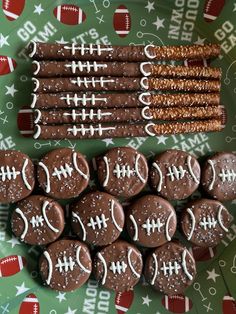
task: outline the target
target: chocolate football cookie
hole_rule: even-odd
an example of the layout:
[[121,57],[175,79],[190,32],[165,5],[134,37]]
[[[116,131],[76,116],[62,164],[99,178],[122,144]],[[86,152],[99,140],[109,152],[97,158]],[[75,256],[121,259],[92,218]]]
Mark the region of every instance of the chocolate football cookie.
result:
[[100,281],[103,286],[107,288],[112,290],[121,292],[131,290],[138,282],[141,275],[143,263],[141,254],[137,248],[129,243],[121,240],[119,240],[106,247],[96,254],[94,261],[93,267],[95,278]]
[[124,214],[123,209],[121,205],[117,199],[111,195],[103,192],[96,191],[87,194],[80,199],[77,203],[72,206],[72,218],[71,225],[73,230],[80,239],[94,245],[98,245],[100,246],[107,245],[113,242],[118,238],[120,234],[123,229],[124,223]]
[[178,200],[187,198],[197,189],[200,181],[200,166],[196,158],[192,155],[183,151],[177,150],[168,150],[156,156],[150,170],[150,183],[152,188],[160,195],[168,199]]
[[186,206],[182,213],[181,226],[183,232],[187,239],[197,246],[202,247],[213,247],[220,243],[221,240],[225,235],[228,231],[228,229],[233,218],[226,208],[218,201],[214,200],[206,199],[201,199],[192,202]]
[[0,203],[13,203],[18,201],[30,195],[33,190],[35,184],[34,167],[33,163],[29,157],[25,154],[21,152],[12,150],[0,150],[0,182],[1,186],[0,191]]
[[221,201],[227,201],[236,199],[236,154],[227,152],[220,152],[207,159],[204,164],[202,170],[201,184],[204,189],[207,193],[210,196]]
[[128,233],[132,240],[140,245],[147,247],[155,247],[160,246],[167,242],[171,240],[176,230],[177,222],[176,214],[174,209],[172,205],[167,201],[159,196],[153,195],[147,195],[138,199],[130,205],[126,215],[126,228]]
[[38,165],[37,175],[39,183],[39,185],[44,191],[48,195],[60,199],[67,199],[76,197],[87,187],[89,180],[89,169],[88,164],[84,156],[77,152],[69,148],[59,148],[51,151],[44,156],[40,161]]
[[24,242],[28,244],[35,245],[45,245],[55,241],[61,234],[64,228],[65,221],[64,220],[64,212],[60,204],[53,200],[47,197],[39,195],[30,196],[16,204],[16,207],[12,215],[11,224],[13,233],[18,237]]
[[191,285],[193,281],[196,274],[196,266],[194,258],[186,248],[180,244],[175,242],[169,242],[160,247],[157,248],[147,257],[144,269],[144,275],[146,279],[155,289],[168,295],[182,294],[187,287]]
[[143,189],[146,184],[148,176],[148,168],[146,159],[143,154],[140,153],[134,149],[129,147],[117,147],[111,149],[104,155],[97,158],[97,168],[98,178],[99,182],[104,189],[109,193],[116,196],[129,197],[133,196],[137,194]]
[[49,245],[40,258],[39,263],[39,267],[41,276],[44,282],[53,289],[61,291],[71,291],[76,289],[82,286],[88,279],[90,275],[92,267],[92,264],[89,250],[85,244],[79,241],[75,240],[59,240]]

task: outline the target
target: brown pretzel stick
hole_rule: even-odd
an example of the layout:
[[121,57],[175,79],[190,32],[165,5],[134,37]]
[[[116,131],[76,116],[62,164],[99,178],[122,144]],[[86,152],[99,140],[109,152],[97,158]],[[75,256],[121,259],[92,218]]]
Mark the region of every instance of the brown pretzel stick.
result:
[[200,106],[204,105],[207,106],[211,105],[215,106],[220,104],[220,93],[207,93],[203,94],[199,93],[185,94],[181,93],[173,94],[152,94],[147,92],[138,94],[139,93],[93,93],[89,92],[85,93],[77,93],[69,92],[67,93],[62,93],[48,94],[44,93],[36,94],[32,94],[32,99],[31,108],[47,109],[48,108],[74,108],[78,107],[91,108],[115,108],[142,107],[148,105],[155,107],[191,106]]
[[66,45],[58,44],[38,43],[32,42],[29,47],[29,56],[37,60],[63,60],[108,61],[121,61],[138,62],[154,60],[174,60],[197,59],[216,57],[220,54],[220,45],[215,44],[180,46],[155,46],[151,45],[145,46],[114,46],[73,44],[64,44]]
[[122,109],[124,108],[100,109],[89,109],[55,110],[40,110],[36,109],[34,113],[34,120],[36,124],[54,124],[87,123],[91,122],[95,123],[135,121],[134,122],[146,120],[171,120],[194,119],[204,119],[220,117],[222,113],[220,106],[212,107],[207,108],[203,107],[190,107],[156,108],[143,107],[142,109],[138,108],[130,108]]
[[150,78],[144,77],[140,79],[138,78],[116,77],[72,77],[68,78],[66,77],[64,78],[33,78],[34,86],[33,92],[45,92],[82,91],[133,91],[142,89],[145,90],[169,90],[186,91],[209,92],[219,92],[220,88],[220,80],[202,80],[172,79],[168,79]]
[[85,75],[94,76],[113,76],[117,77],[121,76],[130,77],[151,76],[158,77],[174,77],[197,78],[204,78],[219,79],[221,75],[221,71],[219,68],[205,67],[194,66],[190,67],[182,66],[160,65],[149,62],[138,63],[122,62],[110,62],[84,61],[67,61],[63,62],[55,61],[33,61],[33,73],[35,77],[50,77],[71,76],[76,75],[87,76]]
[[199,132],[220,131],[224,127],[222,123],[221,119],[210,119],[208,120],[196,121],[155,124],[154,123],[142,124],[118,123],[120,124],[95,124],[97,125],[86,124],[68,125],[70,124],[60,125],[35,125],[35,129],[34,138],[37,139],[92,139],[132,137],[139,137],[154,136],[164,134],[169,134],[192,133]]

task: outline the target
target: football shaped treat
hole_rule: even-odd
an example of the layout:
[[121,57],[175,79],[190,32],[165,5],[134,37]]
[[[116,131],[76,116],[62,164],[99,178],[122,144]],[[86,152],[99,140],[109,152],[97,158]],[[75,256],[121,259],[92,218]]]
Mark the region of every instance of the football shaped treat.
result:
[[160,195],[168,199],[177,200],[184,199],[191,195],[198,187],[200,180],[200,165],[195,157],[183,151],[177,150],[169,150],[157,155],[151,167],[150,172],[150,183],[152,188]]
[[220,152],[222,153],[217,153],[211,157],[206,160],[203,166],[202,171],[201,184],[204,189],[208,194],[210,196],[221,201],[227,201],[236,199],[236,154],[225,152]]
[[96,254],[94,261],[93,267],[95,278],[105,287],[112,290],[121,292],[131,290],[138,282],[140,278],[143,264],[142,260],[142,256],[138,249],[134,246],[129,243],[122,240],[119,240],[104,248]]
[[0,192],[0,203],[13,203],[18,201],[28,196],[32,191],[34,187],[35,182],[34,171],[34,166],[30,158],[26,155],[18,151],[10,150],[0,150],[0,183],[1,187]]
[[167,201],[159,196],[153,195],[147,195],[138,199],[133,203],[130,206],[127,212],[126,221],[126,228],[132,240],[140,245],[147,247],[155,247],[160,246],[165,243],[171,240],[176,230],[177,222],[176,214],[174,209],[172,205]]
[[168,295],[182,294],[187,287],[191,285],[193,281],[196,274],[196,266],[195,261],[193,257],[187,249],[187,248],[178,243],[174,242],[170,242],[153,250],[147,257],[144,269],[144,274],[146,279],[155,289]]
[[112,195],[124,197],[131,197],[139,193],[143,189],[146,184],[148,176],[148,168],[146,158],[140,153],[134,149],[129,147],[117,147],[111,149],[104,155],[97,158],[97,164],[98,170],[97,170],[99,182],[107,192],[112,194]]
[[92,264],[89,250],[85,244],[79,241],[75,240],[59,240],[49,245],[40,258],[39,263],[39,267],[42,278],[45,283],[53,289],[61,291],[72,291],[82,286],[88,279],[90,275],[92,267]]
[[226,208],[218,201],[214,200],[206,199],[201,199],[192,202],[186,206],[186,208],[182,213],[181,225],[183,233],[187,238],[190,241],[195,245],[201,247],[213,247],[220,243],[221,240],[225,235],[228,231],[228,229],[233,218]]
[[60,148],[52,151],[46,154],[41,160],[38,165],[37,175],[40,187],[44,190],[46,194],[53,197],[63,199],[67,199],[71,198],[76,197],[87,187],[89,179],[89,169],[88,164],[85,158],[80,153],[73,150],[69,148]]
[[12,232],[24,242],[28,244],[35,245],[45,245],[54,241],[60,236],[64,228],[65,221],[64,220],[64,212],[60,204],[53,200],[47,197],[39,195],[33,195],[21,201],[17,204],[12,216],[11,224],[12,224]]
[[80,239],[94,245],[107,245],[113,242],[118,238],[120,234],[123,229],[124,223],[124,214],[123,209],[121,205],[118,200],[109,194],[102,192],[97,191],[89,193],[82,197],[77,203],[72,206],[72,221],[71,223],[73,231],[77,234]]

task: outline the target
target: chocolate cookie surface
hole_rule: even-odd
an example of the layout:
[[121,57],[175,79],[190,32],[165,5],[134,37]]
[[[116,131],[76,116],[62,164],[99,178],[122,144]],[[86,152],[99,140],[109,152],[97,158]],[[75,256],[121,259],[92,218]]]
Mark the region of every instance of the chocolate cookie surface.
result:
[[39,267],[42,279],[49,286],[53,289],[61,291],[71,291],[76,289],[82,286],[88,279],[90,275],[92,267],[92,264],[89,250],[85,244],[79,241],[75,240],[59,240],[49,245],[40,258],[39,263]]
[[168,295],[182,294],[187,287],[191,285],[193,281],[196,274],[196,268],[195,261],[193,257],[187,249],[182,245],[175,242],[169,242],[160,247],[157,248],[147,257],[144,269],[144,274],[146,279],[155,289]]
[[107,193],[96,191],[87,194],[80,199],[77,203],[72,206],[72,218],[71,225],[73,230],[80,239],[94,245],[107,245],[113,242],[118,238],[120,234],[123,229],[124,223],[124,214],[123,209],[121,205],[117,199],[111,195]]
[[183,151],[177,150],[168,150],[156,156],[150,170],[150,183],[152,188],[160,195],[168,199],[178,200],[187,198],[189,196],[196,190],[199,184],[200,180],[200,166],[196,158],[190,154]]
[[236,155],[232,153],[224,152],[220,152],[207,159],[204,164],[202,170],[201,184],[204,189],[208,194],[210,196],[221,201],[227,201],[236,199]]
[[40,161],[38,165],[37,175],[40,187],[44,190],[47,195],[57,198],[61,199],[65,199],[77,197],[83,190],[87,187],[89,179],[89,169],[88,164],[84,156],[77,152],[69,148],[61,148],[59,149],[53,150],[46,154]]
[[30,195],[33,189],[35,184],[34,167],[33,163],[29,157],[25,154],[18,151],[10,150],[0,150],[0,203],[13,203],[18,201]]
[[183,232],[187,239],[197,246],[206,247],[213,247],[220,243],[221,240],[225,235],[228,231],[228,229],[233,218],[226,208],[218,201],[214,200],[206,199],[201,199],[192,202],[186,206],[182,213],[181,226]]
[[47,197],[39,195],[32,195],[16,204],[16,207],[12,215],[11,224],[13,233],[18,237],[24,242],[28,244],[35,245],[45,245],[50,243],[56,240],[61,234],[64,228],[65,221],[64,220],[64,212],[60,204],[53,200]]
[[121,240],[119,240],[104,248],[96,254],[94,261],[93,267],[95,278],[100,281],[103,286],[109,289],[120,292],[129,290],[133,288],[138,282],[141,275],[143,263],[141,254],[138,249],[129,243]]
[[148,176],[148,168],[146,158],[140,153],[134,149],[129,147],[117,147],[109,150],[106,154],[102,156],[97,158],[97,168],[98,178],[99,182],[104,189],[109,193],[116,196],[129,197],[133,196],[137,194],[143,189],[146,184]]
[[176,230],[177,222],[176,214],[174,209],[172,205],[167,201],[159,196],[153,195],[147,195],[138,199],[133,203],[129,207],[127,212],[126,221],[126,228],[128,233],[132,240],[140,245],[147,247],[156,247],[162,245],[167,242],[171,240]]

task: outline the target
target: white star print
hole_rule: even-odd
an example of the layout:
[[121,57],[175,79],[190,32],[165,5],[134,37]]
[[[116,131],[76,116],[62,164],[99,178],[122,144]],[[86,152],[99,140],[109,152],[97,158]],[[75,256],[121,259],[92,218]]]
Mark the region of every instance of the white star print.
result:
[[207,273],[208,275],[207,280],[208,280],[212,279],[215,283],[216,282],[216,278],[220,276],[220,275],[216,273],[214,268],[213,267],[212,271],[208,271],[207,269]]
[[42,5],[41,3],[38,5],[34,5],[35,11],[34,9],[34,13],[38,13],[36,14],[41,15],[42,12],[44,12],[44,8],[43,10]]
[[73,314],[77,312],[77,309],[73,310],[69,307],[68,306],[68,311],[64,314]]
[[11,247],[14,248],[16,244],[17,245],[20,245],[21,244],[16,237],[12,236],[12,239],[7,241],[9,243],[11,243]]
[[101,140],[106,143],[106,147],[110,145],[114,145],[113,139],[112,138],[109,138]]
[[161,144],[161,143],[165,145],[166,145],[166,140],[169,138],[167,137],[162,135],[160,136],[155,137],[157,138],[158,142],[157,144]]
[[165,26],[163,24],[165,20],[164,18],[162,19],[161,19],[157,16],[156,22],[151,23],[154,25],[156,25],[156,30],[159,30],[159,28],[165,28]]
[[60,304],[63,300],[66,300],[66,296],[65,298],[66,293],[59,292],[59,294],[55,297],[59,300]]
[[65,41],[63,35],[60,40],[56,40],[57,43],[60,44],[67,44],[68,42],[69,41]]
[[21,282],[23,283],[19,286],[15,286],[15,287],[17,290],[17,292],[15,296],[17,296],[24,293],[25,292],[31,289],[26,287],[25,286],[25,282]]
[[152,10],[155,10],[154,6],[154,2],[149,2],[148,0],[148,3],[145,7],[148,11],[149,14]]
[[142,297],[143,301],[142,305],[143,303],[143,305],[146,304],[149,308],[149,303],[152,301],[147,294],[146,297]]
[[2,32],[1,34],[0,32],[0,47],[1,49],[4,45],[9,46],[8,40],[7,42],[9,36],[3,36]]
[[234,3],[233,13],[234,12],[236,11],[236,3]]
[[203,45],[206,39],[207,38],[201,38],[199,35],[197,39],[194,43],[194,44]]
[[13,84],[10,86],[5,86],[7,90],[5,94],[6,95],[12,95],[10,96],[14,97],[14,94],[19,91],[16,89],[15,90],[15,85]]

